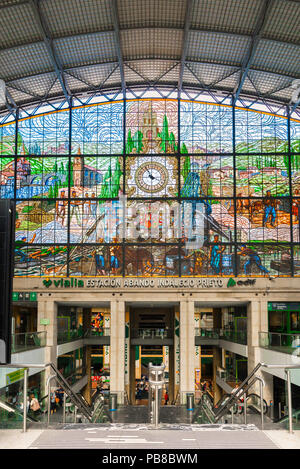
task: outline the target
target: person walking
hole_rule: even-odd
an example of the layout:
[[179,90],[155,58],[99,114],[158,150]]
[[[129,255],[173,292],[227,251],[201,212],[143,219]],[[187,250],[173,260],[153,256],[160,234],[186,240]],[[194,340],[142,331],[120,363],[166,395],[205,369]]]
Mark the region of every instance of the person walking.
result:
[[37,399],[34,394],[31,394],[30,399],[30,409],[33,413],[34,416],[36,416],[41,413],[40,405]]
[[55,392],[52,391],[50,394],[50,413],[52,414],[56,412],[56,396]]

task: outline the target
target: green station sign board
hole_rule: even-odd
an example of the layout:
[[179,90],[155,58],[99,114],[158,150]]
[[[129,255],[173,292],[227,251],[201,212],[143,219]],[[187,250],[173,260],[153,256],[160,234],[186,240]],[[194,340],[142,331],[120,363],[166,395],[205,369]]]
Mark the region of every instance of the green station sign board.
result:
[[37,293],[35,292],[13,292],[12,296],[12,300],[15,301],[37,301]]
[[24,367],[23,369],[19,369],[10,373],[9,372],[6,376],[6,385],[9,385],[21,380],[24,379]]

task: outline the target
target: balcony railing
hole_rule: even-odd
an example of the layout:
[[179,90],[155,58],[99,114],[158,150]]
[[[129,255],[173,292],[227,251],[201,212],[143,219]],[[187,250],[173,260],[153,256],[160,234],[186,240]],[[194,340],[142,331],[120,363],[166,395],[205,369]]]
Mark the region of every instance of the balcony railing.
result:
[[84,332],[84,338],[99,337],[109,337],[110,335],[110,328],[105,328],[98,330],[90,329]]
[[82,329],[74,329],[70,330],[58,330],[57,337],[57,343],[60,344],[61,344],[77,340],[83,337],[83,333]]
[[288,354],[292,354],[296,356],[300,356],[300,334],[275,333],[273,332],[259,332],[259,347],[280,351],[279,352]]
[[220,339],[229,341],[244,345],[248,344],[247,343],[247,331],[236,330],[218,329],[213,329],[195,328],[195,336],[198,337],[217,339]]
[[220,329],[220,336],[219,334],[220,339],[225,340],[243,345],[247,345],[247,331],[236,330],[232,330]]
[[200,337],[218,339],[219,337],[219,329],[211,329],[199,328],[195,328],[195,336]]
[[137,329],[132,329],[131,332],[131,336],[132,338],[153,339],[160,339],[171,338],[173,337],[172,332],[170,329],[157,328],[141,328]]
[[12,334],[11,339],[11,353],[17,353],[37,348],[46,347],[46,331],[41,332],[32,332]]

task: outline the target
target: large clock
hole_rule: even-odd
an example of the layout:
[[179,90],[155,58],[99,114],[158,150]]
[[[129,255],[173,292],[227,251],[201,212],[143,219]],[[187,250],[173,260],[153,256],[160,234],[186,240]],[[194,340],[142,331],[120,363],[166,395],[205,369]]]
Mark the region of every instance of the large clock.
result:
[[156,161],[149,161],[144,163],[139,166],[135,173],[135,181],[138,188],[142,191],[148,193],[157,193],[162,191],[167,187],[169,177],[167,169],[160,163]]

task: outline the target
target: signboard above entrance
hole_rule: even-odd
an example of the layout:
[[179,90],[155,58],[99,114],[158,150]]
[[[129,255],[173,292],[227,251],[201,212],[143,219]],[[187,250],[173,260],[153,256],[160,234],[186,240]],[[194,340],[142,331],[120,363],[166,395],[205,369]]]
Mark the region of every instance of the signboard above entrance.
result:
[[119,289],[143,288],[150,289],[179,289],[183,288],[194,289],[233,288],[243,286],[247,287],[255,285],[257,279],[235,279],[231,278],[227,279],[217,278],[97,278],[79,279],[75,278],[65,279],[48,279],[43,280],[43,286],[49,289],[71,289],[75,288],[98,289],[106,288]]

